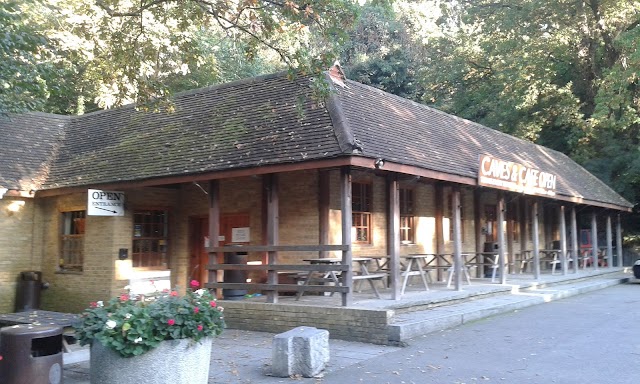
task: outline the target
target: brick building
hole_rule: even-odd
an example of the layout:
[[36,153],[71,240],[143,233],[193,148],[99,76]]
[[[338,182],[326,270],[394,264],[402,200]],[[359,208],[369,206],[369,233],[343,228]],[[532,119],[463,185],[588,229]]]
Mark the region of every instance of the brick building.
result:
[[[302,259],[326,256],[390,255],[392,262],[409,253],[438,253],[483,252],[487,244],[498,243],[503,266],[525,249],[548,248],[555,240],[563,250],[577,248],[581,229],[593,240],[588,244],[597,250],[599,233],[614,264],[621,262],[620,251],[613,252],[614,242],[620,244],[619,214],[630,210],[633,205],[563,154],[346,79],[334,68],[327,77],[334,91],[322,102],[316,101],[307,76],[288,81],[286,74],[270,75],[183,93],[172,98],[171,112],[142,112],[131,106],[71,117],[32,113],[0,120],[0,266],[0,312],[12,312],[18,272],[39,269],[50,286],[42,295],[43,309],[77,313],[91,301],[108,299],[133,281],[170,279],[172,285],[186,286],[190,279],[214,281],[204,265],[211,263],[209,249],[233,243],[248,245],[347,245],[347,251],[327,248],[289,252],[249,251],[248,260],[267,265],[277,253],[277,263],[302,264]],[[253,283],[274,283],[264,271],[248,271]],[[398,279],[397,265],[391,271]]]

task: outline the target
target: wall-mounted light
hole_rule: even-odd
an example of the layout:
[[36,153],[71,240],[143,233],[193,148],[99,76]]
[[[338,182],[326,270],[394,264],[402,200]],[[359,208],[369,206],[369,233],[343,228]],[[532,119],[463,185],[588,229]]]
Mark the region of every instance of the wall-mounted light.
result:
[[382,169],[384,167],[385,163],[384,159],[380,158],[379,158],[375,160],[374,165],[376,169]]
[[13,201],[7,205],[7,210],[9,214],[13,214],[19,212],[25,204],[25,201],[21,200],[15,200]]

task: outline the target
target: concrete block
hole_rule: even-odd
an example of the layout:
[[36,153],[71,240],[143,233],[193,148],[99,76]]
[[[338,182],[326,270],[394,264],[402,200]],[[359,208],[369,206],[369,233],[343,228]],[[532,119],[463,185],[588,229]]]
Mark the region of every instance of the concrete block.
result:
[[295,375],[300,375],[304,377],[314,377],[324,370],[326,365],[330,358],[329,347],[329,331],[311,327],[296,327],[296,328],[274,336],[272,343],[272,376],[281,377],[289,377]]

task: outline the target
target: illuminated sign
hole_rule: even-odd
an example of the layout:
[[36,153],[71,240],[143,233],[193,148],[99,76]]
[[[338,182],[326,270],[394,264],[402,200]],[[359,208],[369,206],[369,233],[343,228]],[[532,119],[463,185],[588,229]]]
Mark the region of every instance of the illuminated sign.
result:
[[555,196],[556,185],[557,179],[556,175],[533,168],[525,166],[521,164],[497,159],[489,155],[481,155],[480,160],[478,178],[479,185],[487,186],[527,194],[551,196]]

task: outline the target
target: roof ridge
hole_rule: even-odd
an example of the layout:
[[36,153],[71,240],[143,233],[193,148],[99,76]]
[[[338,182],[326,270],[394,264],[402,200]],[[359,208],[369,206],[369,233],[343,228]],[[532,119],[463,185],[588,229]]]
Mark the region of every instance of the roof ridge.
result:
[[[337,94],[337,90],[333,78],[328,71],[325,74],[325,80],[329,86],[329,94],[326,100],[326,107],[333,125],[336,138],[342,152],[346,154],[357,153],[362,153],[362,145],[355,137],[342,108],[340,100]],[[344,83],[340,85],[347,87]]]

